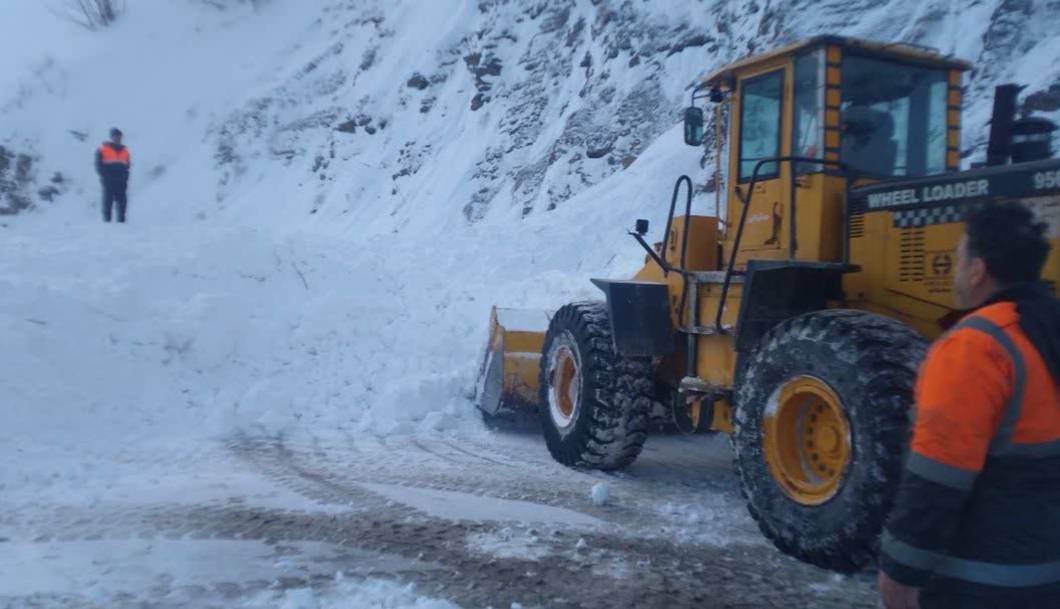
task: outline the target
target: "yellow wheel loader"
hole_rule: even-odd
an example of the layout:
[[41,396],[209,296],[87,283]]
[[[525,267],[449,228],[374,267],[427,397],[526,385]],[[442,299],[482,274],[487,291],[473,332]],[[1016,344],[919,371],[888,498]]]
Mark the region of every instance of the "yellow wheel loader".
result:
[[[692,92],[692,105],[684,113],[686,144],[703,146],[705,113],[695,103],[706,99],[715,113],[715,156],[728,162],[715,170],[715,188],[724,195],[724,217],[691,215],[692,180],[679,178],[660,243],[647,243],[648,221],[638,220],[631,234],[646,251],[645,266],[630,280],[594,280],[604,293],[600,302],[576,302],[552,312],[494,310],[477,402],[487,419],[520,412],[537,413],[552,457],[569,466],[612,470],[631,465],[645,441],[652,413],[663,409],[680,429],[730,432],[737,473],[752,516],[780,550],[808,562],[842,572],[855,571],[873,559],[907,446],[913,383],[927,344],[961,316],[953,304],[952,284],[962,217],[972,207],[1019,199],[1048,223],[1053,250],[1042,276],[1055,287],[1060,278],[1060,160],[1051,158],[1051,121],[1016,114],[1018,86],[997,87],[986,164],[960,172],[962,75],[971,65],[925,48],[828,36],[815,38],[737,62],[710,75]],[[686,194],[683,216],[676,208],[681,188]]]

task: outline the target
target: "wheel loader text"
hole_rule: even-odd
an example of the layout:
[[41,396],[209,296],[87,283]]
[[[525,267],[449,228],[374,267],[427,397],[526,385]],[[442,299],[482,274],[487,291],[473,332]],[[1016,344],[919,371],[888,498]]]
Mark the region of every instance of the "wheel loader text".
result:
[[974,197],[989,196],[989,180],[982,179],[942,185],[926,186],[920,189],[904,189],[868,195],[868,205],[870,209],[877,209],[896,206],[901,206]]

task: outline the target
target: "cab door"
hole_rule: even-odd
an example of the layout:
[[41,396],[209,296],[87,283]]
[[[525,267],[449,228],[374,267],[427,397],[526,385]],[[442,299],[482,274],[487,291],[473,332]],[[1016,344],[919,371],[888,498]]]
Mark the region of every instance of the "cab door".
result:
[[[776,259],[786,257],[789,237],[788,201],[791,164],[765,160],[788,154],[790,126],[791,70],[787,62],[738,78],[736,93],[738,105],[733,114],[733,154],[731,158],[728,200],[728,219],[731,232],[737,228],[745,201],[751,201],[737,258],[738,265],[742,266],[748,259]],[[763,160],[756,177],[752,188],[752,179],[756,166]]]

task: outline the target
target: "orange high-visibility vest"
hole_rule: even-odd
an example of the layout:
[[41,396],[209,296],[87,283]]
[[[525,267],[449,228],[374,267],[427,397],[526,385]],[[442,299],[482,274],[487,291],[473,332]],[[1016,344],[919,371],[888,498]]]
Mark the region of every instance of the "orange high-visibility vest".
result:
[[99,150],[101,163],[105,165],[112,165],[116,164],[130,166],[130,155],[127,147],[118,150],[107,144],[103,144]]

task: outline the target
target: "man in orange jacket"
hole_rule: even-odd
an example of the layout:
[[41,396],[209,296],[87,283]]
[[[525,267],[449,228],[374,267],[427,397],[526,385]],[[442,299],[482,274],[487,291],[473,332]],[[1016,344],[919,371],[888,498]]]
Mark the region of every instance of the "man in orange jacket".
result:
[[906,469],[881,541],[879,587],[885,609],[1060,608],[1060,303],[1038,279],[1049,252],[1046,229],[1024,205],[1012,203],[987,205],[969,215],[957,255],[954,283],[958,307],[972,311],[933,346],[921,369],[916,392],[916,421]]
[[111,139],[101,145],[96,154],[96,170],[101,180],[103,191],[103,217],[105,222],[111,222],[112,209],[117,203],[117,222],[122,223],[126,222],[127,199],[127,188],[131,162],[129,150],[122,144],[123,134],[119,129],[115,128],[110,131]]

